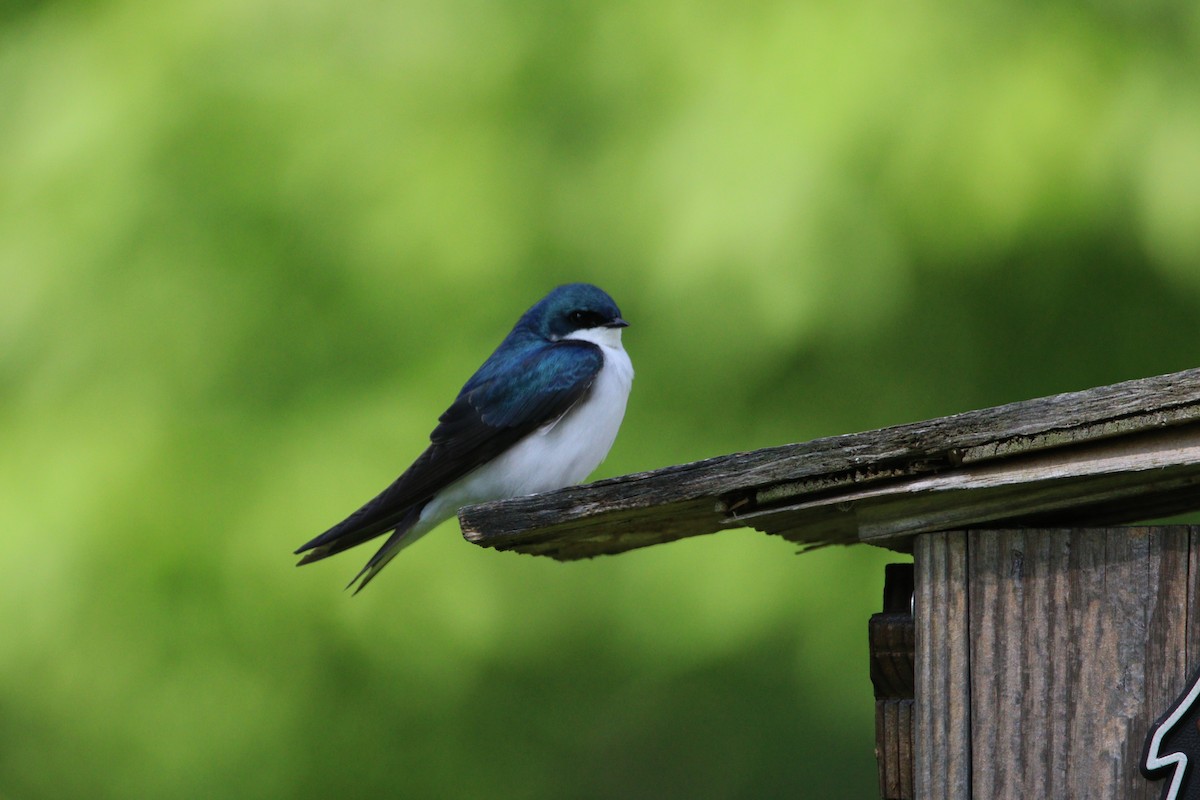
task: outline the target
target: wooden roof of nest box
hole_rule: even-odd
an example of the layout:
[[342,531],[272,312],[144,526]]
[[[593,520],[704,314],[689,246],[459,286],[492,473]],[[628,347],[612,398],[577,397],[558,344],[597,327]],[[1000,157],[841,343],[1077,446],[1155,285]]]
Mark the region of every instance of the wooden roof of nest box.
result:
[[458,514],[465,538],[481,546],[570,560],[608,554],[727,529],[749,527],[785,538],[806,548],[861,541],[907,551],[915,534],[953,529],[1070,525],[1118,524],[1200,509],[1200,368],[903,425],[723,456],[541,494],[466,507]]

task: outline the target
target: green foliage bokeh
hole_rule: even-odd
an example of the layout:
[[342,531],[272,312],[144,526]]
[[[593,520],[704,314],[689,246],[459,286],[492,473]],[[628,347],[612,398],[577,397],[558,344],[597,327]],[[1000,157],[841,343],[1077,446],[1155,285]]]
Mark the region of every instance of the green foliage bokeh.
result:
[[638,374],[622,434],[599,475],[621,474],[724,453],[892,424],[1195,366],[1200,304],[1200,5],[1182,2],[986,2],[528,3],[219,0],[22,2],[0,6],[0,525],[5,529],[0,601],[0,798],[646,797],[872,797],[875,783],[865,620],[878,607],[885,552],[863,547],[793,556],[788,544],[747,530],[571,565],[474,549],[449,524],[401,556],[358,598],[341,591],[369,551],[295,571],[290,551],[383,487],[420,451],[437,415],[524,308],[557,283],[588,279],[608,289],[632,324],[625,337]]

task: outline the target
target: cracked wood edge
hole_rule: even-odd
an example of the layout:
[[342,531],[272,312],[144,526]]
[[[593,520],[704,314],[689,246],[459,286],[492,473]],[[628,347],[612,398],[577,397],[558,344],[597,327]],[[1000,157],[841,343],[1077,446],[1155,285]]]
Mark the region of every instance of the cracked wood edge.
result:
[[881,540],[937,530],[999,524],[1028,524],[1053,513],[1077,511],[1077,521],[1130,522],[1177,511],[1180,504],[1200,507],[1196,488],[1200,481],[1200,423],[1128,437],[982,463],[948,472],[831,493],[812,500],[739,516],[741,523],[806,545]]

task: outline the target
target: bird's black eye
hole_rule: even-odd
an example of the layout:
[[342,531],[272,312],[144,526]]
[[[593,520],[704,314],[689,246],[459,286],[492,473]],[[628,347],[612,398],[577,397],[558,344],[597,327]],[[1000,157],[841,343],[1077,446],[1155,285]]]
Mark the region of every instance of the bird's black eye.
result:
[[595,327],[602,322],[600,315],[595,312],[580,309],[582,310],[576,310],[570,313],[568,318],[573,325],[579,328]]

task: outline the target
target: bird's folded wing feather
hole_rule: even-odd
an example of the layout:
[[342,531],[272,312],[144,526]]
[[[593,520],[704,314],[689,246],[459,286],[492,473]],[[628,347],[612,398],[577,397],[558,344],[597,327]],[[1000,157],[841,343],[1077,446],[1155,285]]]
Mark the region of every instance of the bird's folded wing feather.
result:
[[[415,506],[423,505],[442,488],[499,455],[529,433],[563,415],[588,392],[603,364],[603,356],[598,346],[580,340],[563,340],[550,344],[540,344],[518,359],[491,357],[467,383],[451,406],[439,417],[439,423],[430,436],[431,444],[393,484],[342,522],[299,548],[298,554],[345,537],[354,541],[343,544],[352,546],[396,527]],[[344,549],[341,545],[321,556]]]

